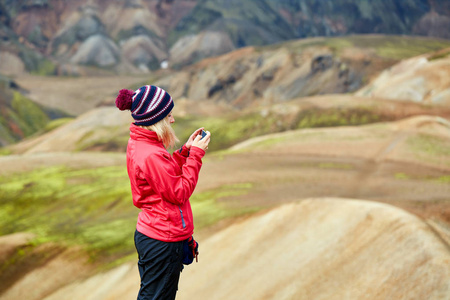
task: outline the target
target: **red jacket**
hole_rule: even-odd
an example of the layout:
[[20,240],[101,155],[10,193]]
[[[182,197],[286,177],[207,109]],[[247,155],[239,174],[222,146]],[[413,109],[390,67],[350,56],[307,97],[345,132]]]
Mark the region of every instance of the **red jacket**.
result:
[[150,237],[161,241],[170,242],[180,241],[189,238],[194,232],[193,217],[189,199],[195,189],[202,163],[201,159],[205,153],[203,149],[196,147],[191,147],[190,152],[185,146],[174,152],[172,156],[158,139],[156,133],[132,124],[130,128],[130,137],[127,149],[127,168],[130,181],[133,200],[134,205],[142,210],[138,215],[137,227],[138,231]]

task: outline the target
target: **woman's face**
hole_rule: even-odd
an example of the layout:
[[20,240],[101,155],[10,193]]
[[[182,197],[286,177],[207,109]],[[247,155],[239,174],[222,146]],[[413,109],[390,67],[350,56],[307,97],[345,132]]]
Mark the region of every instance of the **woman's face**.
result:
[[170,124],[172,124],[176,121],[175,120],[173,116],[172,112],[170,112],[168,116]]

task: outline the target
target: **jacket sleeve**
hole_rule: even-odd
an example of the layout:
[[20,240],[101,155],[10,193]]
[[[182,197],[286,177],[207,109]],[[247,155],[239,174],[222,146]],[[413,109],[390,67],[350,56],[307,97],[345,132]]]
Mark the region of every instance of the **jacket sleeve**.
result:
[[189,155],[190,152],[189,149],[188,150],[184,144],[181,148],[175,151],[174,150],[173,157],[174,159],[177,163],[180,168],[186,163],[186,160]]
[[190,151],[189,157],[187,157],[184,164],[181,168],[177,167],[168,153],[158,152],[147,159],[143,170],[148,182],[156,192],[160,194],[163,199],[177,205],[181,205],[190,198],[195,189],[202,164],[202,160],[201,160],[205,153],[205,151],[197,147],[192,147]]

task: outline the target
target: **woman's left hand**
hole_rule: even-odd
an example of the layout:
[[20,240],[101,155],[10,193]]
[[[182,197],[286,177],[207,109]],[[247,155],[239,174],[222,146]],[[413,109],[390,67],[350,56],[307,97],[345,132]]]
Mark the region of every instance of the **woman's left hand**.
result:
[[187,142],[185,144],[186,148],[189,149],[190,149],[195,138],[196,137],[200,134],[201,134],[201,132],[204,128],[202,127],[200,128],[195,131],[194,132],[189,138]]

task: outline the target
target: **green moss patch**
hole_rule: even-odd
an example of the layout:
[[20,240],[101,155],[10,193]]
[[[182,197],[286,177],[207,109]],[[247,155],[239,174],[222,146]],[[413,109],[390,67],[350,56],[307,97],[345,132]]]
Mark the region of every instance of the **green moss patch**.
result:
[[227,185],[211,190],[194,194],[191,198],[191,204],[194,215],[194,223],[196,229],[201,229],[214,224],[222,219],[240,216],[257,211],[260,208],[254,207],[240,207],[233,204],[225,200],[235,197],[246,195],[252,189],[253,185],[250,183],[242,183],[240,184],[235,184]]
[[[396,36],[360,36],[356,35],[342,38],[335,38],[327,39],[326,43],[331,46],[337,47],[337,49],[342,49],[349,46],[347,42],[350,42],[353,46],[361,48],[371,48],[375,50],[378,56],[389,59],[399,60],[415,56],[445,48],[450,46],[450,42],[445,40],[432,39],[424,37]],[[345,44],[340,40],[344,38]]]
[[24,63],[27,70],[32,74],[45,76],[46,75],[55,75],[56,65],[48,59],[43,56],[37,52],[30,49],[19,43],[17,43],[18,51],[19,56]]
[[11,104],[13,109],[21,120],[26,135],[30,135],[39,129],[44,127],[49,121],[47,116],[38,105],[33,102],[18,92],[13,92],[13,99]]
[[110,134],[106,134],[102,135],[102,138],[93,138],[94,132],[88,132],[84,138],[80,141],[78,143],[76,150],[79,151],[97,151],[120,152],[125,152],[129,138],[129,132],[123,133],[119,131],[115,131],[111,127]]
[[312,109],[303,111],[298,118],[299,119],[297,129],[306,128],[326,127],[343,126],[363,125],[382,121],[388,119],[381,115],[377,114],[377,112],[369,108],[334,108],[332,109]]
[[354,169],[354,166],[350,164],[342,163],[328,162],[318,163],[318,168],[325,169],[334,169],[349,170]]
[[438,178],[436,179],[440,182],[445,183],[450,183],[450,175],[445,175],[447,176],[441,176]]
[[31,74],[43,76],[54,75],[56,71],[56,67],[54,63],[53,64],[50,60],[44,59],[40,59],[36,64],[33,70],[31,70]]
[[53,130],[57,128],[74,120],[74,118],[61,118],[50,121],[49,124],[48,122],[44,128],[44,132],[48,132]]
[[10,149],[6,148],[1,148],[0,146],[0,156],[6,156],[12,154],[12,151]]
[[10,142],[13,142],[29,136],[44,128],[49,121],[48,117],[41,107],[24,96],[20,93],[15,91],[11,95],[10,102],[1,109],[0,116],[0,133],[2,138]]
[[[135,257],[134,241],[133,237],[139,210],[133,206],[129,181],[125,166],[104,167],[92,169],[72,169],[60,166],[41,169],[26,173],[0,177],[0,236],[17,232],[31,232],[37,235],[34,245],[51,243],[65,247],[77,245],[82,246],[89,254],[93,261],[111,262]],[[239,185],[229,185],[201,193],[194,193],[191,199],[197,229],[211,225],[222,219],[236,216],[253,211],[252,209],[240,209],[220,201],[226,198],[243,195],[252,188],[251,184],[241,184]]]
[[378,122],[392,120],[392,117],[379,112],[375,108],[367,107],[336,108],[324,109],[313,107],[309,107],[291,115],[279,114],[272,112],[264,115],[256,112],[243,114],[238,116],[234,115],[203,119],[183,118],[177,118],[174,128],[178,136],[182,142],[186,141],[191,133],[196,129],[203,126],[212,133],[213,139],[209,147],[210,151],[214,151],[223,150],[238,143],[251,138],[268,134],[282,132],[288,130],[323,127],[348,126],[363,125]]
[[[450,41],[435,39],[424,37],[400,36],[378,35],[353,35],[342,37],[320,38],[303,39],[281,44],[292,52],[300,52],[309,47],[321,47],[325,46],[330,48],[339,55],[343,50],[353,47],[363,49],[373,49],[378,56],[386,59],[399,60],[439,50],[450,47]],[[279,49],[280,45],[278,44],[258,48],[259,51]]]
[[282,123],[277,123],[277,116],[272,116],[264,117],[257,113],[252,113],[239,116],[230,116],[201,119],[189,119],[177,118],[174,128],[182,142],[186,141],[192,132],[196,129],[203,126],[207,130],[211,132],[214,137],[214,141],[209,145],[209,149],[212,151],[224,149],[249,138],[274,132],[278,132],[287,129],[279,125]]
[[446,184],[450,183],[450,175],[435,176],[425,175],[419,175],[415,174],[415,175],[403,173],[404,172],[399,172],[394,175],[394,178],[400,180],[410,180],[425,181],[429,181]]
[[[128,178],[125,167],[107,167],[94,169],[76,170],[59,167],[53,167],[22,174],[0,178],[0,235],[24,231],[35,232],[38,236],[37,243],[55,242],[68,245],[81,244],[95,257],[97,253],[106,253],[112,255],[122,254],[132,250],[132,239],[137,211],[132,205]],[[115,231],[114,238],[111,238],[111,230]]]
[[410,38],[403,38],[396,41],[387,41],[380,45],[376,50],[378,55],[385,58],[397,59],[399,60],[411,57],[420,55],[426,53],[435,51],[449,46],[449,43],[446,41],[432,40],[425,40]]
[[442,51],[438,51],[438,52],[434,54],[429,57],[429,61],[432,61],[441,59],[446,58],[450,56],[450,49],[446,49]]
[[417,135],[407,139],[407,144],[412,151],[418,155],[421,156],[433,157],[437,159],[440,157],[449,155],[450,141],[441,138],[437,136],[428,135],[422,134]]

